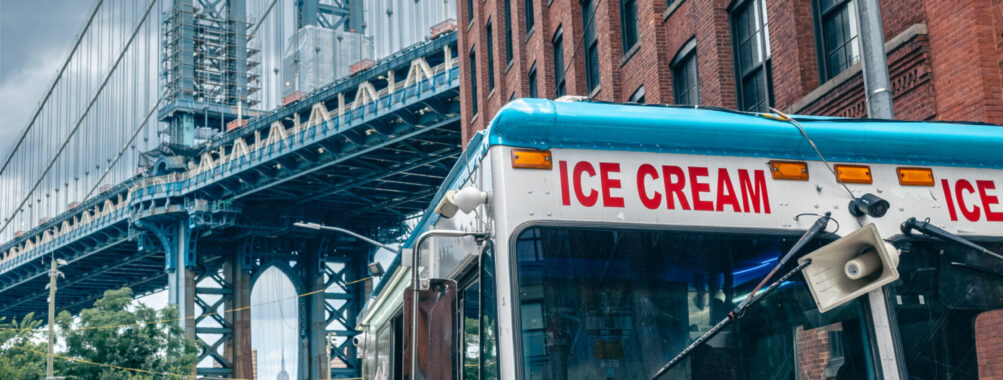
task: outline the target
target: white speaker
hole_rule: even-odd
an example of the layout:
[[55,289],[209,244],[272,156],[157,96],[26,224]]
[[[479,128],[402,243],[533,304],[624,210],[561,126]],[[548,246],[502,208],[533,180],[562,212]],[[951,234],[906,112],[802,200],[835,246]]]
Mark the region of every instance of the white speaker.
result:
[[823,313],[894,281],[899,277],[897,269],[899,252],[891,245],[881,238],[875,225],[869,224],[799,259],[799,264],[810,259],[811,263],[803,271],[803,275],[819,310]]

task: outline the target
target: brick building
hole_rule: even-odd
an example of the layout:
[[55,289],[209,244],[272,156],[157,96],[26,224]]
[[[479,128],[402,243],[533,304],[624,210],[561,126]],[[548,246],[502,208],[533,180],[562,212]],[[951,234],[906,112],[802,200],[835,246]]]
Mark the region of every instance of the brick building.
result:
[[[854,0],[459,0],[458,5],[462,75],[462,115],[467,139],[471,132],[485,128],[493,115],[510,99],[522,97],[555,97],[562,94],[590,95],[599,100],[623,102],[632,100],[665,104],[697,104],[752,110],[771,105],[782,110],[803,114],[865,117],[862,76],[859,65]],[[996,0],[883,0],[881,6],[897,118],[909,120],[969,120],[1003,125],[1003,2]]]
[[[854,0],[458,0],[459,55],[461,59],[461,110],[465,142],[474,131],[484,129],[498,110],[509,100],[522,97],[554,98],[563,95],[584,95],[603,101],[663,104],[696,104],[758,111],[770,106],[791,113],[866,118]],[[1003,0],[881,0],[881,9],[896,118],[906,120],[964,120],[1003,124]],[[998,310],[970,316],[956,316],[960,328],[975,324],[975,343],[960,343],[956,350],[926,343],[913,344],[904,351],[911,358],[939,357],[949,353],[958,355],[956,365],[976,368],[986,379],[1003,374],[998,358],[1003,342],[988,326],[999,323],[1003,314]],[[797,332],[799,371],[804,378],[830,378],[842,362],[841,327],[834,325]],[[916,332],[916,338],[935,331],[927,321],[910,321],[915,312],[900,304],[901,328]],[[946,370],[921,367],[909,360],[910,373],[933,375]]]

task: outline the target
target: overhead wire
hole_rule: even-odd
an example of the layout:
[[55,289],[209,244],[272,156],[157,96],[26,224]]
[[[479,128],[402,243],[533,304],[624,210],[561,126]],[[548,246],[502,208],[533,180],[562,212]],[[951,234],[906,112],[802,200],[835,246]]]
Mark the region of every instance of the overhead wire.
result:
[[[62,153],[80,127],[82,122],[98,99],[103,90],[121,62],[124,55],[132,43],[139,29],[146,20],[154,4],[156,4],[157,0],[151,0],[142,19],[139,23],[113,65],[96,93],[76,124],[67,137],[63,142],[53,158],[48,164],[40,176],[19,206],[14,209],[18,210],[21,209],[41,183],[50,170],[55,161]],[[7,221],[0,229],[0,233],[5,230],[11,222]]]
[[[113,329],[126,327],[141,326],[162,323],[173,322],[177,322],[190,319],[194,320],[201,317],[210,316],[251,309],[252,308],[304,297],[320,293],[325,292],[326,288],[299,294],[289,297],[277,298],[269,301],[241,307],[238,308],[226,309],[220,312],[216,312],[204,313],[200,315],[178,318],[164,319],[138,323],[89,326],[69,329],[75,331],[102,329]],[[372,278],[375,276],[368,276],[366,277],[345,283],[345,285],[350,285],[364,281]],[[13,330],[16,328],[0,328],[0,331],[7,330]],[[273,286],[268,288],[277,288]]]

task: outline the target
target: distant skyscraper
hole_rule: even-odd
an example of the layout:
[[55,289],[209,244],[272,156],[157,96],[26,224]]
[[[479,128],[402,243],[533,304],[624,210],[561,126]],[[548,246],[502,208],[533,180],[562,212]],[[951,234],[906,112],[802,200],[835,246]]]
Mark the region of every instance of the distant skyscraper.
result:
[[252,376],[252,380],[256,380],[257,378],[258,364],[258,353],[257,349],[252,349],[252,359],[251,357],[252,363],[252,370],[251,374]]
[[276,378],[276,380],[289,380],[290,378],[289,374],[285,371],[285,366],[284,351],[282,356],[281,363],[281,369]]

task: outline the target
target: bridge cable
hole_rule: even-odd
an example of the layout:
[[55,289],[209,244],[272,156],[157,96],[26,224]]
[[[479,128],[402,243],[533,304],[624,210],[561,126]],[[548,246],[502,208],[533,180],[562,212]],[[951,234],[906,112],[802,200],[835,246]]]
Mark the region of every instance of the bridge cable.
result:
[[[15,213],[21,210],[44,179],[56,161],[65,149],[79,129],[84,120],[96,102],[128,50],[135,38],[138,32],[147,19],[150,12],[158,0],[151,0],[146,10],[142,19],[141,19],[113,65],[95,94],[71,131],[43,172],[25,197],[15,209]],[[4,231],[10,224],[13,219],[8,219],[0,228],[0,232]]]
[[139,134],[145,127],[153,114],[158,108],[164,97],[163,91],[156,102],[152,105],[143,122],[136,128],[134,130],[131,136],[128,140],[122,147],[114,158],[110,162],[106,169],[93,185],[83,199],[87,199],[92,195],[112,169],[119,161],[120,159]]
[[91,13],[83,30],[78,37],[68,56],[64,62],[52,84],[26,127],[10,153],[0,168],[0,176],[7,169],[15,154],[26,138],[31,129],[59,83],[67,67],[72,60],[84,37],[87,33],[104,0],[99,0]]
[[267,17],[275,4],[276,4],[277,0],[272,0],[268,7],[248,34],[248,35],[253,36]]

